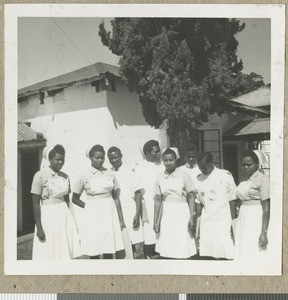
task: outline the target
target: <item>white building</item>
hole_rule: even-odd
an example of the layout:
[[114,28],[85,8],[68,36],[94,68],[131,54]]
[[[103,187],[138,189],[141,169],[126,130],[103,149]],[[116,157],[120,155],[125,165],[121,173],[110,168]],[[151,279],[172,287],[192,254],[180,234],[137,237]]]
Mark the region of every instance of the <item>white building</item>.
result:
[[[23,123],[29,123],[32,130],[43,134],[48,146],[58,143],[63,145],[66,151],[66,159],[63,171],[69,175],[72,185],[80,171],[91,163],[85,155],[87,147],[100,143],[106,151],[111,146],[117,146],[122,150],[124,163],[131,166],[143,159],[141,149],[146,141],[153,139],[160,141],[160,147],[166,147],[168,142],[165,130],[155,129],[149,126],[144,119],[137,93],[131,93],[119,76],[117,67],[101,63],[97,63],[86,67],[18,90],[18,122]],[[22,175],[19,171],[18,218],[18,231],[25,231],[22,220],[29,209],[32,211],[31,199],[22,199],[29,196],[29,185],[35,172],[35,167],[27,170],[27,150],[31,153],[29,160],[37,161],[38,169],[41,163],[39,156],[43,149],[43,142],[40,146],[35,144],[28,149],[18,148],[18,165],[26,170],[25,176],[27,180],[21,180]],[[23,211],[23,202],[31,204]],[[105,163],[106,167],[111,167],[107,159]],[[21,190],[27,191],[23,194]]]

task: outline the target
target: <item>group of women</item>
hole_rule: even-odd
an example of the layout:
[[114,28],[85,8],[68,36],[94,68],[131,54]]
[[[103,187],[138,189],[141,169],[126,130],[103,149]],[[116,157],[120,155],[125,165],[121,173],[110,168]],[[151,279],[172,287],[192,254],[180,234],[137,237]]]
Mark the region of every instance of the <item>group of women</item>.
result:
[[[230,172],[218,168],[214,165],[211,153],[207,152],[196,153],[195,148],[191,147],[187,148],[184,166],[177,167],[178,153],[177,148],[166,148],[161,155],[158,141],[150,140],[143,146],[143,153],[146,158],[131,170],[123,166],[121,149],[112,146],[107,153],[112,166],[110,170],[103,167],[106,152],[101,145],[95,145],[86,153],[92,165],[80,175],[73,186],[72,202],[83,210],[83,218],[80,231],[76,226],[75,217],[69,201],[70,185],[68,176],[60,171],[65,162],[65,149],[58,144],[46,153],[49,165],[37,172],[34,177],[31,190],[36,228],[33,247],[33,259],[70,259],[84,256],[93,259],[111,259],[124,249],[123,230],[128,231],[131,246],[135,255],[136,245],[142,242],[145,258],[179,259],[233,259],[244,260],[248,257],[258,257],[261,250],[266,250],[268,242],[267,235],[270,212],[269,178],[261,173],[259,152],[248,150],[242,155],[242,166],[244,179],[237,187]],[[236,207],[239,202],[241,204],[236,226],[232,228],[232,221],[235,217]],[[83,193],[86,197],[82,198]]]

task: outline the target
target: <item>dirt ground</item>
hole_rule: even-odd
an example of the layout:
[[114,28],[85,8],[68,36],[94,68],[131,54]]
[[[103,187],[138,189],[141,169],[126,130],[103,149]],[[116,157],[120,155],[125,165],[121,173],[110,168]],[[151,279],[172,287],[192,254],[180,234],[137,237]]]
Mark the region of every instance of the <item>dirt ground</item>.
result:
[[[32,254],[33,238],[30,239],[26,241],[22,242],[21,242],[17,244],[17,260],[31,260],[32,258]],[[138,244],[136,244],[136,259],[144,259],[143,246],[142,242]]]
[[32,254],[33,238],[32,238],[28,240],[17,244],[17,260],[31,260],[32,258]]

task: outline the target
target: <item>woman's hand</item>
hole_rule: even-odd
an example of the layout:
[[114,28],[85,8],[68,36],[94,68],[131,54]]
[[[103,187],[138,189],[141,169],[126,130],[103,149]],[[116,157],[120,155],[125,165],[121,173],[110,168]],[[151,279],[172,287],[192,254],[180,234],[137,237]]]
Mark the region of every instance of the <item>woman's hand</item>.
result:
[[133,222],[133,229],[135,229],[139,228],[140,224],[140,217],[137,213],[134,217]]
[[260,250],[266,250],[267,248],[268,243],[267,232],[263,231],[262,231],[260,235],[258,245]]
[[193,239],[195,235],[195,227],[194,220],[193,220],[190,218],[188,222],[188,231],[191,238]]
[[158,224],[154,224],[153,229],[156,234],[159,234],[160,232],[160,228]]
[[42,229],[37,229],[37,236],[41,242],[45,242],[46,240],[46,238],[44,230],[41,228]]
[[121,232],[125,227],[126,229],[126,226],[123,220],[122,222],[121,220],[120,224]]

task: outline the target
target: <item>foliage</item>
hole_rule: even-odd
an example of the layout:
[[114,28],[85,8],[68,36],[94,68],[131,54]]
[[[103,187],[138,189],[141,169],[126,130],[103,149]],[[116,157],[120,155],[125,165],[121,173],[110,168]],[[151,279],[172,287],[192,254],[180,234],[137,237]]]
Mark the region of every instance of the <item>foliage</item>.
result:
[[237,53],[238,42],[235,36],[245,28],[245,24],[241,24],[238,20],[232,19],[170,18],[115,18],[111,23],[113,32],[107,32],[103,22],[99,25],[99,33],[103,44],[107,46],[113,53],[120,56],[120,73],[126,82],[129,89],[138,93],[146,121],[152,126],[157,128],[165,122],[168,126],[168,132],[174,144],[178,145],[177,135],[180,131],[186,132],[188,136],[207,119],[209,114],[215,112],[221,115],[225,110],[225,100],[256,89],[264,84],[262,77],[254,73],[247,75],[242,73],[243,65],[242,61],[238,60]]

